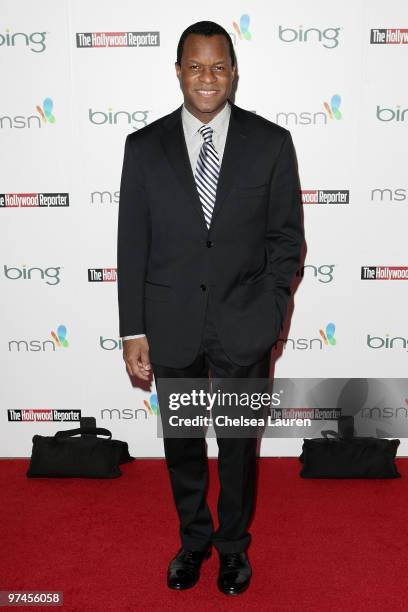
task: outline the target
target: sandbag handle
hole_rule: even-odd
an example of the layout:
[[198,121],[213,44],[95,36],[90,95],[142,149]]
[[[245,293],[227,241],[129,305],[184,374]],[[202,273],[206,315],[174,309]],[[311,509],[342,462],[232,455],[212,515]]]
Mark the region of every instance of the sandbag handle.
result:
[[81,434],[81,436],[94,436],[101,435],[108,436],[110,440],[113,434],[108,430],[104,428],[96,428],[92,433],[88,432],[85,432],[79,428],[75,429],[57,431],[54,437],[57,438],[66,438]]
[[80,417],[80,428],[78,428],[67,430],[61,430],[55,433],[55,438],[66,438],[81,434],[81,436],[92,436],[103,435],[108,436],[110,440],[112,437],[112,433],[108,429],[96,427],[96,421],[95,417]]
[[333,430],[322,430],[321,433],[324,438],[329,439],[329,435],[332,435],[335,439],[339,439],[340,437],[339,433]]
[[354,417],[350,415],[339,416],[337,420],[338,422],[338,431],[330,430],[323,430],[321,433],[324,438],[328,439],[329,434],[336,439],[344,439],[351,440],[354,436]]
[[338,429],[339,437],[343,439],[350,439],[354,437],[354,417],[351,415],[343,415],[338,418]]

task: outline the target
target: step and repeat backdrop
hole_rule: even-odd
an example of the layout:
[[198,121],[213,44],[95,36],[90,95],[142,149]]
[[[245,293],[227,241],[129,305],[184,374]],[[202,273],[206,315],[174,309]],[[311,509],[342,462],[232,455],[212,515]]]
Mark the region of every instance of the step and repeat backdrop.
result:
[[[239,80],[234,103],[290,129],[296,147],[301,181],[307,252],[298,272],[293,314],[273,352],[275,376],[282,378],[405,378],[408,365],[407,284],[408,276],[407,231],[408,222],[407,134],[408,118],[408,5],[403,1],[360,0],[335,6],[322,0],[273,2],[207,0],[204,9],[185,0],[176,3],[93,0],[37,0],[0,0],[0,286],[1,294],[0,347],[1,362],[0,457],[30,456],[33,434],[48,435],[77,426],[79,416],[95,416],[99,426],[110,428],[114,437],[127,440],[134,456],[163,456],[162,439],[157,437],[157,399],[154,386],[145,389],[130,381],[122,359],[116,292],[116,240],[119,187],[125,136],[179,107],[182,100],[174,65],[179,34],[191,23],[208,19],[220,23],[232,36],[238,60]],[[260,453],[265,456],[298,455],[302,439],[263,439]],[[210,439],[209,456],[217,455],[216,440]],[[400,455],[407,454],[408,447],[402,439]],[[408,408],[408,398],[401,397],[401,407]]]

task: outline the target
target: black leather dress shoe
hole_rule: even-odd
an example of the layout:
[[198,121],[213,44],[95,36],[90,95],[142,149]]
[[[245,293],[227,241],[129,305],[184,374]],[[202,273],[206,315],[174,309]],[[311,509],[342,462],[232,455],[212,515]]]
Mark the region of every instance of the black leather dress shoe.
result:
[[181,548],[176,555],[171,561],[168,568],[167,579],[168,588],[180,590],[191,588],[198,582],[200,575],[200,569],[203,561],[211,556],[211,547],[204,551],[194,551]]
[[225,554],[219,553],[220,563],[219,574],[217,584],[220,591],[228,595],[237,595],[243,593],[249,586],[252,574],[251,567],[245,552],[241,552],[239,553],[229,553]]

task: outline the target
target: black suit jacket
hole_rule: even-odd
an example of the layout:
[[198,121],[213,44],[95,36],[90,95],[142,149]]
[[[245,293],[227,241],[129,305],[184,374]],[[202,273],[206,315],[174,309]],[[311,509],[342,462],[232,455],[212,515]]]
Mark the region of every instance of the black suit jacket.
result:
[[147,333],[151,362],[174,367],[184,367],[192,362],[199,350],[207,300],[210,293],[218,334],[225,352],[238,365],[248,365],[261,358],[277,339],[287,310],[291,283],[299,262],[303,234],[300,210],[300,192],[293,144],[289,130],[231,103],[231,113],[210,230],[206,226],[186,146],[181,117],[182,107],[127,136],[121,181],[118,226],[118,288],[120,336]]

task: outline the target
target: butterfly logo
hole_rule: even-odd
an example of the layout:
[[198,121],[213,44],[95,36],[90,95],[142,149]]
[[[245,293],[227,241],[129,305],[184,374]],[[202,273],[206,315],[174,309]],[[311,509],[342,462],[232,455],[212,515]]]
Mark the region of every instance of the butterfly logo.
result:
[[153,414],[157,415],[159,407],[157,394],[151,394],[149,400],[144,400],[144,404],[148,411],[150,415],[154,415]]
[[234,21],[233,20],[233,25],[234,29],[237,33],[240,39],[251,40],[252,36],[249,30],[249,25],[250,19],[249,15],[245,14],[240,17],[239,25]]
[[325,333],[321,328],[319,331],[321,337],[322,337],[325,344],[333,346],[336,345],[336,339],[334,335],[335,331],[335,324],[333,323],[328,323],[325,329]]
[[43,122],[46,123],[55,123],[55,117],[52,112],[53,110],[53,102],[51,98],[45,98],[43,101],[42,107],[38,106],[37,104],[36,109],[42,118]]
[[342,119],[342,114],[340,110],[339,109],[341,102],[341,96],[337,94],[336,94],[331,97],[330,105],[326,102],[323,104],[328,114],[330,119],[334,118],[338,120]]
[[67,333],[67,329],[65,325],[59,325],[57,329],[57,332],[51,331],[51,335],[55,342],[57,346],[58,347],[62,347],[67,348],[69,345],[67,338],[66,340]]

